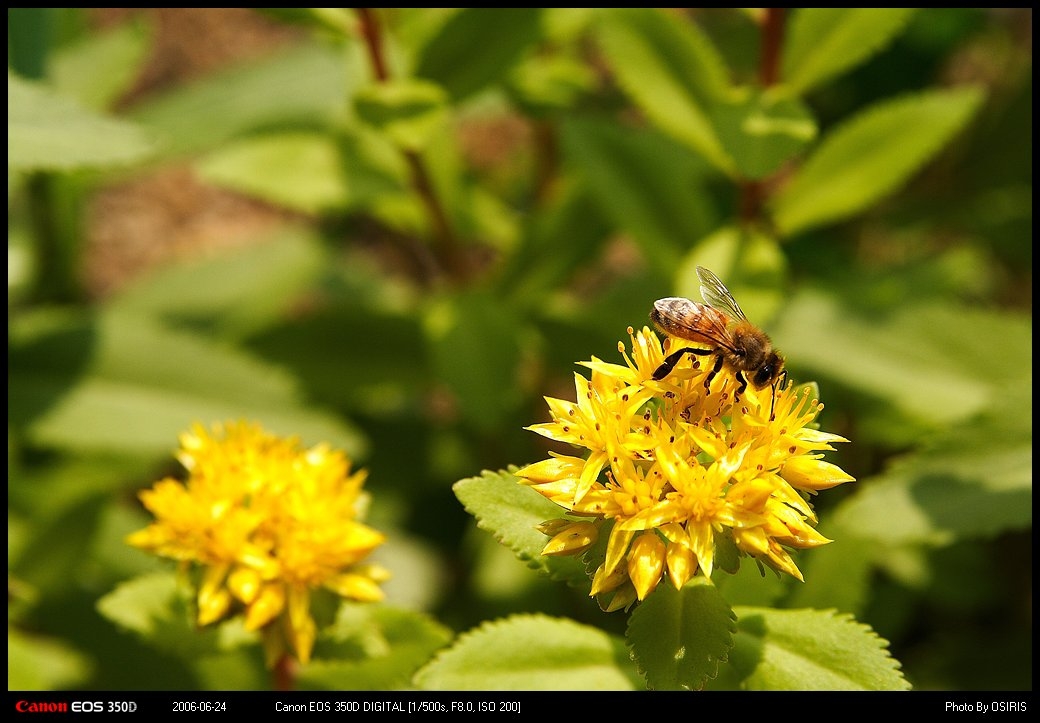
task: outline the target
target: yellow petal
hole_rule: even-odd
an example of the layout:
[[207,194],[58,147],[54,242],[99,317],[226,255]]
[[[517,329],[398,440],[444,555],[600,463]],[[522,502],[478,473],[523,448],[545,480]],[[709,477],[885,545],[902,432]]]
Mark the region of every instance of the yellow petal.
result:
[[642,601],[656,587],[661,578],[665,562],[665,545],[655,532],[647,532],[638,536],[633,542],[628,557],[628,574],[636,590],[638,598]]
[[792,457],[784,464],[781,475],[786,481],[796,488],[809,491],[819,491],[829,489],[845,482],[854,481],[854,479],[837,466],[808,455]]
[[280,583],[265,584],[254,601],[248,606],[245,619],[245,627],[249,630],[257,630],[265,626],[281,613],[285,606],[286,597],[284,585]]
[[592,522],[578,522],[570,525],[556,535],[546,544],[541,553],[548,556],[559,555],[573,555],[582,553],[595,543],[598,538],[598,526]]

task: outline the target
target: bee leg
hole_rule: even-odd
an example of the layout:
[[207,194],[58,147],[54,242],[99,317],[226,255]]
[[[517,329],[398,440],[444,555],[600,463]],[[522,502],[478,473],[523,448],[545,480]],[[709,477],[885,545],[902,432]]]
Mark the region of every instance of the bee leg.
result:
[[705,355],[713,353],[712,350],[689,347],[685,347],[674,352],[665,357],[663,362],[652,375],[652,380],[660,380],[667,376],[682,357],[688,353],[694,355]]
[[743,373],[738,373],[736,376],[739,381],[739,385],[734,396],[734,403],[737,403],[747,387],[748,382]]
[[712,369],[705,379],[704,386],[707,393],[710,393],[710,385],[714,378],[722,369],[724,361],[722,354],[716,353],[716,357],[714,365]]

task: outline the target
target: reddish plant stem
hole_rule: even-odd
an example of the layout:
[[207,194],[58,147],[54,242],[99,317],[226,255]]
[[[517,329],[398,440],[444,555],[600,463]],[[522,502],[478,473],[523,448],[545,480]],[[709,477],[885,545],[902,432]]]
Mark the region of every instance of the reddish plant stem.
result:
[[273,685],[274,689],[278,691],[287,691],[294,690],[295,684],[294,667],[292,657],[286,653],[281,656],[276,663],[272,671]]
[[[780,64],[785,16],[785,8],[766,8],[761,27],[761,52],[759,68],[759,79],[762,87],[767,88],[778,83],[780,74]],[[747,180],[741,183],[739,216],[745,222],[755,222],[761,218],[763,206],[767,197],[767,187],[764,181]]]
[[[403,149],[402,153],[409,168],[412,185],[425,207],[433,229],[434,251],[441,264],[456,278],[464,276],[467,269],[448,216],[438,198],[428,170],[419,153]],[[371,8],[356,8],[360,23],[360,28],[376,80],[381,83],[389,81],[389,73],[385,59],[377,17]]]

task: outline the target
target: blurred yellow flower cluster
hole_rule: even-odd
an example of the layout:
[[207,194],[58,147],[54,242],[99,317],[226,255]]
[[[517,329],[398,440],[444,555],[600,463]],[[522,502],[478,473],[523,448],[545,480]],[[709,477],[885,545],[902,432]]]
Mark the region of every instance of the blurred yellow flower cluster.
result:
[[300,661],[308,662],[317,633],[310,611],[312,589],[323,586],[344,597],[364,601],[379,601],[384,596],[378,584],[389,577],[384,568],[362,562],[385,538],[383,534],[359,522],[366,498],[362,490],[366,472],[351,472],[351,461],[341,452],[319,445],[305,450],[296,438],[279,438],[252,424],[240,422],[215,426],[212,434],[199,424],[181,436],[177,457],[189,474],[186,483],[167,477],[139,495],[144,505],[157,519],[152,525],[129,536],[128,543],[155,554],[205,567],[197,594],[198,624],[206,625],[243,610],[247,629],[262,630],[270,661],[286,649],[286,643]]
[[527,429],[583,450],[581,457],[557,454],[517,471],[522,481],[573,515],[544,523],[541,530],[551,536],[543,555],[581,555],[594,544],[609,522],[605,559],[594,574],[591,596],[610,595],[604,609],[618,610],[646,597],[666,575],[678,590],[698,572],[710,578],[716,558],[716,545],[730,540],[739,551],[802,581],[802,576],[787,548],[811,548],[831,542],[815,530],[816,517],[808,496],[853,479],[838,467],[822,460],[822,453],[845,438],[809,427],[822,407],[805,388],[776,390],[749,386],[735,403],[738,380],[725,370],[704,387],[712,365],[684,359],[664,380],[651,378],[667,354],[656,334],[645,327],[636,334],[630,327],[631,357],[619,343],[625,366],[594,359],[581,363],[592,371],[590,380],[575,373],[576,402],[546,397],[553,420]]

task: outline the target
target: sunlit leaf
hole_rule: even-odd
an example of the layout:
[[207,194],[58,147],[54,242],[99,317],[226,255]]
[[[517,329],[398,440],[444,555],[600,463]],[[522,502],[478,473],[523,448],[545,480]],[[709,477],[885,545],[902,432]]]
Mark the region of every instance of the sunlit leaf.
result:
[[793,235],[811,227],[834,222],[864,210],[901,187],[916,172],[937,154],[970,120],[982,102],[984,95],[976,88],[967,87],[948,90],[936,90],[885,101],[870,107],[827,134],[817,148],[787,186],[774,198],[773,207],[776,224],[783,235]]
[[350,197],[350,183],[337,142],[326,134],[285,133],[254,137],[226,145],[197,164],[200,176],[209,183],[238,191],[290,209],[313,214],[347,208]]
[[86,450],[165,454],[176,444],[177,435],[198,420],[207,425],[218,421],[242,419],[254,420],[279,435],[299,435],[307,444],[326,442],[357,458],[365,448],[360,433],[330,414],[304,405],[293,378],[239,350],[229,348],[194,334],[170,330],[152,320],[130,314],[113,312],[96,318],[42,314],[23,317],[12,327],[10,415],[15,424],[23,425],[30,439],[39,444]]
[[543,557],[540,553],[549,539],[536,527],[545,521],[562,517],[564,510],[518,480],[513,474],[503,471],[495,473],[486,471],[480,476],[457,481],[452,488],[456,496],[470,514],[476,518],[479,527],[491,533],[530,566],[556,579],[565,579],[575,584],[588,584],[588,579],[579,561],[570,556]]
[[737,170],[743,177],[754,180],[763,178],[777,171],[815,138],[817,131],[816,123],[809,110],[799,99],[780,94],[743,89],[743,91],[713,106],[711,114],[719,139],[726,151],[734,160]]
[[1032,412],[1030,399],[1014,388],[997,397],[996,403],[984,413],[938,432],[922,442],[922,449],[898,460],[890,469],[879,476],[862,481],[857,494],[844,502],[834,516],[835,524],[857,536],[893,545],[911,543],[948,544],[955,540],[994,536],[1008,531],[1027,529],[1032,523]]
[[142,63],[146,59],[152,38],[152,31],[139,17],[108,31],[88,35],[78,41],[58,48],[50,64],[48,75],[57,91],[77,99],[86,106],[96,109],[106,109],[123,93],[127,91],[140,72]]
[[219,635],[216,628],[201,630],[194,624],[193,601],[188,587],[178,581],[173,572],[159,572],[147,574],[123,583],[97,601],[97,609],[107,619],[140,637],[144,642],[161,650],[183,656],[195,656],[216,651],[219,644]]
[[907,690],[910,686],[899,670],[900,664],[887,652],[888,643],[867,626],[857,622],[850,616],[828,611],[804,610],[780,610],[750,607],[736,607],[737,629],[729,665],[737,671],[741,688],[749,690],[788,690],[811,691],[836,690]]
[[307,128],[327,126],[344,115],[348,91],[367,76],[358,70],[363,59],[353,54],[346,54],[339,48],[305,44],[259,60],[232,67],[168,92],[135,107],[129,116],[162,139],[162,153],[176,155],[209,149],[245,133],[274,126],[284,127],[290,125]]
[[912,8],[800,8],[795,11],[785,40],[782,78],[795,92],[803,93],[824,83],[866,61],[885,47],[906,27],[916,10]]
[[94,664],[86,655],[58,639],[35,635],[30,635],[9,626],[8,633],[8,691],[44,691],[73,689],[85,683]]
[[8,72],[8,168],[14,171],[39,170],[69,170],[78,168],[123,165],[145,159],[152,151],[152,141],[141,128],[125,121],[101,115],[49,90],[45,87],[22,79]]
[[630,648],[639,668],[646,676],[648,687],[657,690],[689,689],[698,691],[717,674],[718,666],[727,659],[733,643],[734,622],[731,609],[717,589],[701,578],[696,578],[677,591],[668,581],[663,582],[632,612],[627,633]]
[[598,36],[619,83],[656,125],[699,152],[716,167],[726,171],[732,170],[733,164],[720,143],[710,119],[711,105],[722,99],[729,83],[725,66],[711,42],[695,24],[656,8],[625,8],[605,12],[598,25]]
[[[986,406],[995,387],[1007,381],[1020,379],[1022,370],[1031,368],[1031,347],[1028,320],[973,307],[968,309],[949,303],[918,303],[886,312],[861,310],[838,302],[834,297],[806,288],[790,298],[771,330],[792,365],[808,370],[813,376],[824,375],[858,391],[874,396],[905,415],[934,424],[948,424],[980,411]],[[975,335],[971,344],[964,344],[964,329],[972,329]],[[878,321],[884,312],[884,324]]]
[[673,271],[681,252],[703,235],[712,224],[715,210],[698,190],[704,187],[706,168],[694,154],[668,138],[652,132],[627,129],[615,124],[583,120],[567,122],[564,126],[562,143],[566,159],[585,182],[605,215],[619,227],[631,233],[648,257],[665,273]]
[[344,603],[333,625],[321,631],[310,663],[300,671],[296,684],[299,689],[338,690],[385,690],[408,689],[414,672],[452,639],[451,631],[424,614],[377,605]]
[[438,32],[420,51],[415,70],[417,76],[431,80],[445,87],[454,100],[458,101],[502,79],[527,47],[538,38],[541,8],[464,8],[450,17],[440,28]]
[[599,629],[566,620],[537,615],[518,615],[507,619],[489,622],[460,636],[452,647],[439,655],[416,675],[415,682],[421,690],[637,690],[643,687],[628,657],[623,641]]
[[223,337],[235,337],[267,327],[285,318],[301,295],[314,284],[330,262],[318,238],[300,227],[280,230],[268,238],[260,239],[245,249],[169,264],[130,283],[109,301],[110,308],[140,314],[149,315],[201,328]]
[[434,133],[441,129],[448,119],[448,95],[442,87],[434,83],[413,79],[404,79],[387,82],[374,83],[358,90],[353,97],[355,109],[360,119],[386,134],[399,147],[413,151],[419,151],[425,147]]

